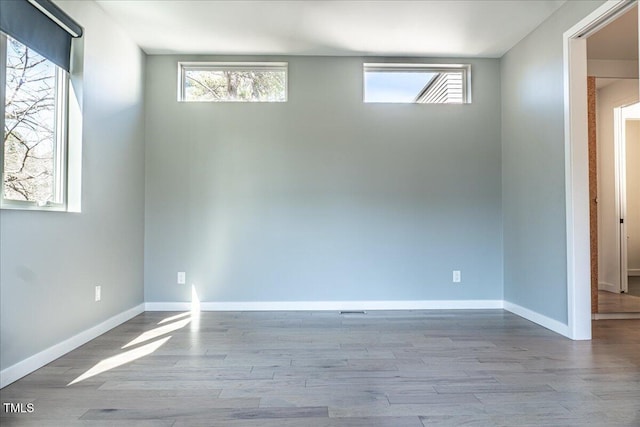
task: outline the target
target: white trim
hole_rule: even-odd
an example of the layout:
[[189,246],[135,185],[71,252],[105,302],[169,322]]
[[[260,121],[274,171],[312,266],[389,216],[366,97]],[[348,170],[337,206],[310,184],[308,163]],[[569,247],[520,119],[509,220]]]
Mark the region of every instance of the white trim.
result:
[[165,311],[187,311],[191,310],[191,302],[145,302],[144,305],[144,312],[152,311],[156,311],[160,312]]
[[200,61],[179,61],[178,64],[182,67],[197,70],[210,70],[243,71],[259,70],[270,71],[286,71],[288,68],[288,62],[276,61],[244,61],[232,62]]
[[628,227],[627,219],[628,215],[627,190],[627,145],[626,126],[627,120],[635,120],[640,119],[640,102],[637,102],[637,94],[635,94],[633,103],[614,108],[614,144],[616,160],[616,181],[618,201],[616,207],[621,220],[619,225],[617,238],[620,249],[619,254],[620,291],[624,292],[628,292]]
[[565,168],[567,263],[568,336],[574,340],[591,339],[591,324],[590,269],[589,219],[587,118],[587,89],[585,84],[587,73],[586,40],[583,36],[594,30],[616,14],[633,4],[627,0],[611,0],[602,5],[563,34],[564,102],[565,140]]
[[[590,307],[590,290],[578,284],[590,283],[590,263],[588,193],[589,185],[577,185],[581,183],[588,183],[588,161],[587,130],[587,94],[585,82],[587,73],[586,56],[586,39],[567,39],[564,47],[565,75],[565,156],[567,259],[568,336],[573,339],[591,339]],[[585,143],[573,143],[573,140]],[[579,81],[585,87],[581,88]],[[583,80],[578,76],[584,76]]]
[[570,329],[568,325],[518,305],[504,300],[504,309],[525,319],[531,321],[552,331],[567,337],[572,338]]
[[616,215],[615,221],[618,222],[616,230],[616,247],[620,249],[615,252],[615,258],[618,269],[619,289],[626,292],[627,288],[627,275],[622,273],[627,271],[627,251],[626,226],[625,222],[626,216],[626,147],[624,139],[624,121],[622,118],[622,106],[614,108],[614,170],[615,198],[614,202]]
[[640,276],[640,269],[628,269],[627,271],[627,275],[630,276]]
[[591,317],[595,320],[613,320],[634,319],[640,319],[640,313],[596,313]]
[[404,63],[387,62],[385,63],[363,63],[364,70],[373,72],[378,71],[444,71],[459,70],[463,69],[470,70],[470,64],[456,63],[445,64],[441,63],[425,63],[421,62],[417,63],[410,63],[402,62]]
[[0,372],[0,388],[3,388],[19,379],[44,366],[54,360],[73,350],[108,331],[138,315],[144,311],[144,304],[140,304],[132,308],[116,315],[91,328],[79,333],[68,339],[52,346],[1,371]]
[[83,118],[83,98],[84,72],[83,68],[84,60],[84,37],[71,39],[71,54],[68,93],[67,116],[67,155],[66,164],[67,170],[66,193],[66,200],[67,212],[80,213],[82,204],[82,172]]
[[606,282],[599,282],[598,285],[598,290],[601,290],[614,293],[620,293],[620,287],[616,285]]
[[[277,301],[257,302],[253,301],[241,302],[200,302],[200,311],[330,311],[353,310],[419,310],[442,309],[503,309],[503,300],[424,300],[422,301]],[[144,311],[187,311],[191,309],[191,302],[146,302]]]

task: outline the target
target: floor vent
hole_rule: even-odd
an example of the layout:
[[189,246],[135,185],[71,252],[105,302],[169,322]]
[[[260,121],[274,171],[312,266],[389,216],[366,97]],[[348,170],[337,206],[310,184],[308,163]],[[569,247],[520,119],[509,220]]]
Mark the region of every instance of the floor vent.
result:
[[358,314],[363,315],[367,313],[364,311],[340,311],[339,314],[342,315],[349,315]]

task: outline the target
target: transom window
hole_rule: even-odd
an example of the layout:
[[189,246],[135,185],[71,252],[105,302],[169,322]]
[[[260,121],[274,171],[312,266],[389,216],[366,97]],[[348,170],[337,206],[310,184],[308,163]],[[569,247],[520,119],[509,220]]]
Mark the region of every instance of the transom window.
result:
[[178,100],[188,102],[287,102],[287,63],[268,62],[264,63],[231,63],[181,62],[179,66],[179,93]]
[[448,64],[444,65],[422,64],[364,63],[364,103],[410,103],[433,104],[459,104],[470,103],[470,64]]

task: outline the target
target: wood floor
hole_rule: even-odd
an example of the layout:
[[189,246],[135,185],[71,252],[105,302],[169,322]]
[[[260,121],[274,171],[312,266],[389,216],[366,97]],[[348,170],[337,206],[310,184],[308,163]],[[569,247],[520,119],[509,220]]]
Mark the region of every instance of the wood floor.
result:
[[605,291],[598,291],[598,313],[640,313],[640,296],[637,296],[629,294],[622,294]]
[[631,296],[632,295],[640,297],[640,276],[629,276],[628,279],[628,292]]
[[1,426],[213,426],[300,427],[547,426],[640,426],[640,320],[596,321],[593,341],[572,341],[500,309],[475,311],[410,311],[341,315],[334,312],[203,313],[193,318],[188,314],[146,312],[0,391],[2,403],[33,404],[34,412],[18,414],[2,411]]

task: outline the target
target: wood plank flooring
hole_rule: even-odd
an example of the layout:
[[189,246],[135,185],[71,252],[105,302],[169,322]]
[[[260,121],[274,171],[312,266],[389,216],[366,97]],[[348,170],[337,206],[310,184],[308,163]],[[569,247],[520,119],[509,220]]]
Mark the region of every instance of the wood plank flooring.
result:
[[0,391],[2,403],[33,404],[33,413],[11,413],[3,406],[0,422],[4,426],[212,426],[301,427],[546,426],[640,426],[640,320],[595,321],[593,341],[574,342],[502,310],[370,312],[364,315],[343,315],[333,312],[205,312],[193,318],[190,314],[146,312]]
[[628,292],[631,296],[632,295],[640,297],[640,276],[628,276]]
[[604,291],[598,291],[598,313],[640,313],[640,296],[637,296],[629,294],[623,294]]

